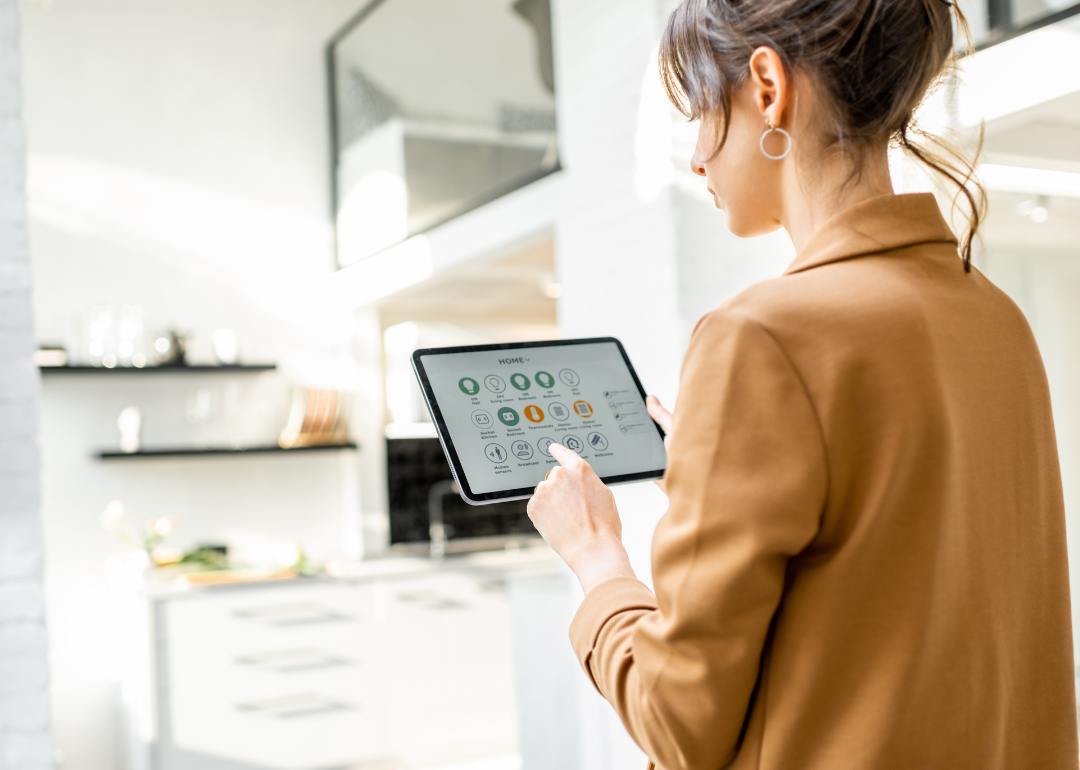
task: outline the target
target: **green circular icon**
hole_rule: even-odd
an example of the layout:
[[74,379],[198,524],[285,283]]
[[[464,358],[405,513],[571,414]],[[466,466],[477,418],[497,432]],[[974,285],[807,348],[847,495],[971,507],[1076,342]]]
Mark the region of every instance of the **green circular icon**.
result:
[[549,389],[554,386],[555,380],[551,374],[545,371],[538,371],[535,376],[536,381],[542,388]]
[[515,426],[519,421],[519,415],[514,409],[507,407],[503,407],[497,413],[499,420],[507,426]]
[[461,391],[468,395],[476,395],[478,392],[480,387],[478,382],[469,377],[464,377],[459,382],[459,387]]
[[523,374],[515,373],[510,378],[511,384],[517,389],[521,391],[528,390],[531,384],[529,378]]

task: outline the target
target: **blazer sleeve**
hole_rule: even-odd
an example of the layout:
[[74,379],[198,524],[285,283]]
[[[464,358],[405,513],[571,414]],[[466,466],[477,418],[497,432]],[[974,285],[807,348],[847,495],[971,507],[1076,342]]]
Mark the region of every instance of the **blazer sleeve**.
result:
[[669,508],[655,531],[652,556],[655,596],[641,583],[627,577],[604,582],[588,593],[571,626],[571,639],[581,663],[600,693],[612,703],[633,738],[659,767],[667,770],[723,767],[734,757],[748,714],[770,625],[783,593],[787,560],[804,549],[817,534],[827,491],[826,454],[817,415],[797,371],[773,337],[757,322],[720,310],[705,317],[695,330],[684,364],[667,471]]

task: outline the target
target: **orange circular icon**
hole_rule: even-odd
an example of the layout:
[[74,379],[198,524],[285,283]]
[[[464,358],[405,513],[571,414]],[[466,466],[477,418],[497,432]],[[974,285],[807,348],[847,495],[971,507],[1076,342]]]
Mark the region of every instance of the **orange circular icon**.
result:
[[573,408],[578,415],[583,418],[590,418],[593,414],[593,410],[590,404],[582,399],[574,403]]
[[538,423],[544,420],[544,413],[538,406],[530,405],[524,409],[524,414],[529,421],[536,423]]

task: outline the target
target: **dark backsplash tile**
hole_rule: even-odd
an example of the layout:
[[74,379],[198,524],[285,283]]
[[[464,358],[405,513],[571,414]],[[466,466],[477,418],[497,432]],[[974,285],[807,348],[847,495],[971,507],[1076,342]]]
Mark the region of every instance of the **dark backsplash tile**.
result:
[[[429,537],[428,497],[431,486],[437,482],[454,478],[437,438],[387,439],[390,530],[390,544],[428,541]],[[527,499],[479,506],[470,506],[457,495],[448,494],[443,497],[444,521],[449,539],[537,533],[527,515]]]

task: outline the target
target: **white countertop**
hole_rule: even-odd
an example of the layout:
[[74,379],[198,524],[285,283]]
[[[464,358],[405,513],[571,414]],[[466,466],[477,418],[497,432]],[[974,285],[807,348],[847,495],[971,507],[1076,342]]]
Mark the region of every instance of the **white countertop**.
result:
[[443,571],[492,572],[557,572],[562,569],[559,557],[545,544],[534,546],[448,555],[441,559],[409,555],[390,556],[356,561],[334,561],[327,564],[325,572],[316,576],[258,581],[242,581],[209,585],[189,584],[176,575],[154,572],[149,572],[140,592],[149,599],[162,599],[191,592],[215,591],[262,586],[283,586],[311,581],[326,582],[347,582],[399,576],[403,577]]

